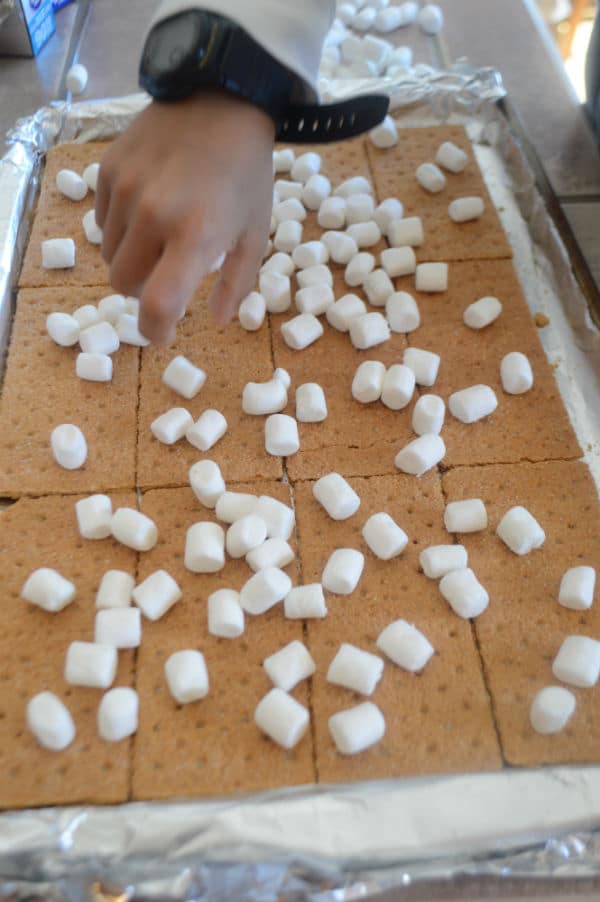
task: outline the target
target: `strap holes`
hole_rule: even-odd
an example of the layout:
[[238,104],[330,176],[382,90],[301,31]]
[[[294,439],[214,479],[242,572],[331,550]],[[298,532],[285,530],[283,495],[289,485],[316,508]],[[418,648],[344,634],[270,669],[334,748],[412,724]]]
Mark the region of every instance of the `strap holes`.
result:
[[298,132],[302,132],[304,128],[305,122],[304,118],[303,118],[299,120],[297,127]]
[[330,115],[326,121],[325,125],[324,127],[326,131],[330,131],[332,126],[332,119]]
[[317,132],[319,128],[320,124],[318,119],[314,119],[314,120],[312,124],[312,129],[313,133]]
[[350,121],[350,125],[353,127],[356,121],[356,115],[354,112],[351,114]]

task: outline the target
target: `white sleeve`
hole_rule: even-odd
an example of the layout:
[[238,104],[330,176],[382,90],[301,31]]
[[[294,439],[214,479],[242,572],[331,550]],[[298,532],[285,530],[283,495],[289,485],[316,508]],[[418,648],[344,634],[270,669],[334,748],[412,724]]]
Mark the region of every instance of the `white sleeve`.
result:
[[323,42],[335,15],[335,0],[233,0],[209,0],[205,3],[192,0],[162,0],[160,5],[151,23],[151,27],[168,17],[191,8],[199,8],[223,15],[235,21],[269,52],[274,57],[299,76],[302,81],[300,95],[294,99],[300,102],[311,102],[317,98],[316,84]]

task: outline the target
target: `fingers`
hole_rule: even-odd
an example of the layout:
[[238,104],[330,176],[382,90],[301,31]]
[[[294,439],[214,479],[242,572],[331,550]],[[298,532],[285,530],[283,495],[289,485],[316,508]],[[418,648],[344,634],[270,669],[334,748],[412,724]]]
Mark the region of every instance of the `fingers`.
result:
[[222,325],[228,323],[232,318],[243,300],[253,289],[257,272],[262,261],[262,256],[266,242],[260,231],[253,230],[244,233],[232,251],[228,254],[222,267],[220,276],[216,285],[212,292],[208,302],[210,312],[217,322]]

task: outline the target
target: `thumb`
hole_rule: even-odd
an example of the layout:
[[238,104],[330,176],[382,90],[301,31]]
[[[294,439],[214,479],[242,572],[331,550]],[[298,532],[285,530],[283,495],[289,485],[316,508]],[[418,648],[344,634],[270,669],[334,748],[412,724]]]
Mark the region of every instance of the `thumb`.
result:
[[224,325],[230,321],[239,307],[242,301],[253,289],[265,246],[266,241],[260,233],[246,231],[241,237],[233,249],[227,256],[221,270],[220,276],[212,292],[208,302],[210,312],[219,325]]

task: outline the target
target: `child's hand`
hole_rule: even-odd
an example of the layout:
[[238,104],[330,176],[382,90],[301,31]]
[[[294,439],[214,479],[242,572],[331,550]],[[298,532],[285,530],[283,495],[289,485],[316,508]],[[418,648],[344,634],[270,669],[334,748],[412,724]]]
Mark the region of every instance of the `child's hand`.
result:
[[223,251],[228,254],[209,302],[210,311],[220,323],[228,322],[251,289],[267,243],[272,201],[272,149],[275,126],[266,112],[225,92],[207,91],[179,103],[152,103],[105,154],[100,172],[96,201],[96,219],[103,232],[102,255],[110,267],[110,281],[117,292],[140,297],[140,331],[152,341],[172,341],[176,323],[200,282]]

